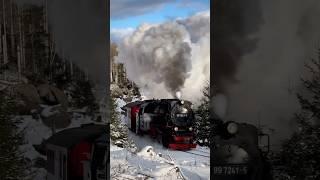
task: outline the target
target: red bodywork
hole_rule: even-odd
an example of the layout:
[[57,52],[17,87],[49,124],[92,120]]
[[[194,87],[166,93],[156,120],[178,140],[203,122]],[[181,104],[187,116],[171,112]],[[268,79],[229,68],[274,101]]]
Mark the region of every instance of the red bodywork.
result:
[[187,142],[191,142],[193,138],[192,136],[173,136],[173,140],[174,142],[169,144],[169,148],[179,150],[188,150],[186,149],[196,148],[196,144],[190,143],[184,143]]
[[174,143],[176,144],[171,143],[170,145],[169,143],[169,148],[177,150],[186,150],[194,148],[196,148],[196,144],[184,144]]
[[72,173],[70,175],[72,178],[81,177],[83,176],[83,165],[82,161],[89,160],[91,157],[92,144],[87,142],[81,142],[72,148],[69,152],[69,156],[68,171]]
[[136,129],[136,113],[140,112],[139,111],[139,106],[133,106],[131,109],[131,128],[135,133]]

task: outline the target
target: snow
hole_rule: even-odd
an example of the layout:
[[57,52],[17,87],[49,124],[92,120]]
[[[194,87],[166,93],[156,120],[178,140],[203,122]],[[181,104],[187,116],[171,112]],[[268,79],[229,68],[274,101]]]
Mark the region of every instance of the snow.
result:
[[34,175],[33,180],[42,180],[46,179],[47,172],[46,169],[42,168],[35,168],[31,169],[33,170],[35,174]]
[[56,107],[60,107],[62,105],[58,104],[60,105],[50,106],[42,105],[40,106],[44,108],[41,113],[41,116],[47,118],[54,115],[59,113],[59,109],[58,111]]
[[116,147],[113,145],[111,145],[110,154],[111,160],[110,158],[111,166],[111,179],[136,179],[144,177],[150,177],[154,179],[162,179],[166,178],[171,177],[171,179],[176,179],[180,175],[174,170],[175,166],[167,163],[167,160],[158,156],[148,156],[144,150],[136,154],[130,152],[125,149]]
[[85,107],[78,109],[80,108],[76,109],[78,108],[68,108],[68,112],[79,113],[86,113],[88,108],[86,105]]
[[121,107],[125,106],[127,104],[124,100],[120,98],[116,98],[116,102],[117,106],[116,110],[119,112],[121,112]]
[[[129,131],[128,137],[133,141],[139,151],[135,154],[127,149],[120,148],[112,144],[110,146],[110,155],[111,179],[143,179],[149,177],[149,178],[158,180],[165,179],[167,180],[172,179],[206,180],[210,178],[210,150],[209,148],[197,146],[197,148],[186,152],[173,150],[165,148],[156,140],[147,135],[141,136]],[[121,99],[117,99],[118,107],[125,105]],[[125,117],[121,114],[121,121],[125,123]]]
[[[139,176],[150,177],[153,179],[179,179],[182,175],[184,179],[197,180],[204,180],[209,179],[210,175],[210,157],[203,157],[196,155],[190,154],[186,152],[170,150],[160,147],[158,147],[162,145],[155,143],[150,143],[156,146],[147,145],[141,149],[138,153],[132,153],[125,149],[117,147],[111,144],[110,155],[111,170],[111,174],[114,179],[127,179],[125,178],[134,179]],[[209,154],[209,150],[202,148],[198,148],[189,152],[198,152],[199,149],[203,150],[204,154]],[[149,145],[149,141],[143,138],[140,142],[143,142]],[[180,171],[176,172],[178,168]]]
[[[139,136],[132,132],[129,132],[129,138],[133,140],[138,149],[142,151],[149,148],[147,147],[152,147],[152,151],[158,155],[160,154],[164,157],[173,162],[173,164],[179,168],[186,179],[209,179],[210,175],[210,149],[198,146],[196,149],[190,150],[185,152],[183,151],[172,150],[165,148],[157,141],[148,136],[149,135]],[[146,153],[143,154],[139,153],[140,157],[146,157],[145,155]],[[193,152],[195,154],[189,154]]]
[[[46,159],[46,157],[42,155],[35,150],[33,146],[35,144],[41,144],[41,142],[45,139],[49,138],[52,134],[52,130],[50,128],[43,124],[41,119],[33,119],[31,115],[27,115],[23,116],[16,116],[15,119],[19,120],[19,122],[18,126],[20,130],[25,130],[25,138],[26,144],[20,146],[20,149],[24,152],[24,156],[29,159],[33,161],[37,158],[40,157],[44,159]],[[91,117],[83,115],[79,113],[74,112],[73,115],[73,119],[72,117],[71,123],[68,127],[61,129],[56,129],[56,132],[62,131],[62,130],[75,127],[79,127],[82,125],[80,124],[92,123],[91,118]],[[36,176],[31,179],[38,180],[42,180],[46,179],[46,174],[47,176],[46,170],[43,168],[33,168],[35,175]],[[41,106],[45,109],[42,111],[42,115],[50,115],[51,111],[51,109],[55,107],[53,106],[47,106],[43,105]]]

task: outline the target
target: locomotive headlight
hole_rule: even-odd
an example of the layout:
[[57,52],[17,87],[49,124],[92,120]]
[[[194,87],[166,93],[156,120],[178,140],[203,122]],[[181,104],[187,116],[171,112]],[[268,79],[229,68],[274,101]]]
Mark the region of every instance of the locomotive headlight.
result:
[[238,125],[236,123],[232,122],[231,122],[227,125],[227,129],[228,133],[233,134],[237,133],[238,129]]
[[191,127],[189,127],[189,131],[192,131],[194,129]]
[[182,113],[187,113],[189,111],[185,108],[183,108],[181,109]]
[[178,127],[176,127],[175,126],[174,131],[178,131]]

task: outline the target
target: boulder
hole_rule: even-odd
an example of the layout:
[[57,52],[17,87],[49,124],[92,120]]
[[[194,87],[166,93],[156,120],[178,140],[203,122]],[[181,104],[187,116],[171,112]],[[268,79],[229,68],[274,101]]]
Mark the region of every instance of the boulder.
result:
[[111,84],[110,87],[112,97],[120,97],[123,93],[122,89],[117,85],[115,84]]
[[13,91],[16,97],[15,99],[16,101],[17,112],[21,114],[30,114],[32,110],[37,109],[39,109],[41,101],[40,97],[37,91],[37,88],[31,84],[18,84],[13,86]]
[[52,128],[54,126],[56,129],[65,128],[69,126],[71,122],[71,116],[61,104],[53,106],[45,106],[41,113],[42,122],[48,127]]
[[63,91],[51,85],[47,84],[42,84],[37,87],[39,94],[41,98],[44,103],[44,104],[51,105],[56,105],[61,104],[62,107],[67,108],[68,106],[68,98],[64,93]]

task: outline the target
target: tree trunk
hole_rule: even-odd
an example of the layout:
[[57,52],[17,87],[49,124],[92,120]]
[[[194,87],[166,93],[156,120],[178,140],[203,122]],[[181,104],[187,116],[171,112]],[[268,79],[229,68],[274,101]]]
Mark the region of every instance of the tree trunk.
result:
[[24,70],[26,65],[25,60],[25,36],[23,22],[23,18],[24,14],[23,13],[23,9],[21,9],[21,21],[20,23],[22,36],[21,39],[21,47],[20,45],[21,51],[21,61],[22,67]]
[[21,49],[18,45],[17,50],[17,62],[19,77],[19,81],[21,77],[21,52],[20,51]]
[[11,21],[11,53],[13,57],[14,55],[15,51],[14,47],[15,49],[15,45],[14,32],[14,24],[13,20],[14,22],[13,15],[13,4],[12,0],[10,0],[10,8],[11,6],[10,10],[10,14],[11,18],[10,17]]
[[[19,42],[18,49],[19,47],[18,54],[19,55],[18,59],[19,57],[18,62],[20,67],[20,69],[23,63],[23,54],[22,49],[23,45],[22,40],[22,15],[21,11],[22,11],[19,7],[18,11],[19,15]],[[21,69],[20,70],[21,72]]]
[[7,64],[8,62],[7,49],[6,28],[6,13],[5,6],[5,2],[6,1],[2,0],[3,8],[3,25],[4,33],[2,37],[3,43],[3,54],[4,64]]
[[73,79],[73,63],[74,62],[70,61],[70,71],[71,79]]
[[[0,22],[0,58],[1,56],[3,51],[2,47],[3,49],[2,40],[2,25]],[[2,62],[1,59],[0,62]]]
[[48,33],[48,28],[49,30],[48,25],[48,2],[49,1],[45,0],[45,13],[44,14],[45,18],[44,16],[45,20],[44,18],[45,24],[44,23],[45,32]]

